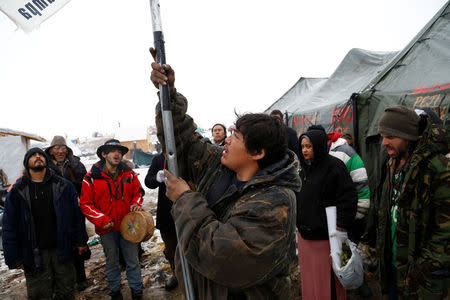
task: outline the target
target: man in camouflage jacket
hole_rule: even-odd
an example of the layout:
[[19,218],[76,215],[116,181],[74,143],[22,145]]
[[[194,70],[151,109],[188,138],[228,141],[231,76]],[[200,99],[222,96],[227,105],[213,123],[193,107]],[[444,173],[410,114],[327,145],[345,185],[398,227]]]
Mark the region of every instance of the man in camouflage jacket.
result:
[[426,116],[419,117],[414,111],[403,106],[399,106],[386,109],[379,123],[379,132],[383,139],[382,145],[385,146],[390,158],[385,167],[384,178],[381,182],[377,194],[381,195],[375,205],[377,216],[377,238],[376,245],[379,261],[379,272],[383,293],[389,293],[391,299],[442,299],[449,297],[450,245],[450,161],[448,142],[442,126],[431,123]]
[[[262,114],[247,114],[237,119],[235,132],[227,138],[224,148],[206,143],[195,131],[196,126],[191,117],[186,114],[187,100],[173,88],[174,77],[172,69],[166,65],[162,67],[153,62],[152,80],[155,85],[163,84],[169,78],[174,130],[180,174],[189,184],[166,171],[167,196],[174,202],[172,213],[178,232],[179,245],[192,268],[192,276],[196,299],[224,300],[229,299],[290,299],[289,257],[288,253],[289,245],[295,237],[296,212],[294,191],[299,191],[301,184],[297,169],[298,162],[294,153],[287,150],[284,127],[275,118]],[[161,114],[159,103],[156,110],[156,122],[160,143],[164,146]],[[177,277],[183,281],[178,251],[175,258]]]

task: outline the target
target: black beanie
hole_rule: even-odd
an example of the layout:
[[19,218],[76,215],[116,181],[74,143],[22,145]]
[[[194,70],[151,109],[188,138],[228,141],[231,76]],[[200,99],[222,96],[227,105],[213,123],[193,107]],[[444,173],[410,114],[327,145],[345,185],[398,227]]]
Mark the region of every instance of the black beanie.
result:
[[46,166],[48,163],[48,158],[45,152],[41,149],[37,147],[36,147],[29,149],[26,153],[24,159],[23,164],[26,170],[27,169],[28,171],[28,162],[31,156],[36,153],[40,153],[41,155],[45,157],[46,161]]
[[415,111],[405,106],[394,106],[396,107],[387,108],[382,116],[379,121],[378,128],[378,133],[400,138],[412,141],[417,141],[419,138],[419,124],[420,118],[415,112]]

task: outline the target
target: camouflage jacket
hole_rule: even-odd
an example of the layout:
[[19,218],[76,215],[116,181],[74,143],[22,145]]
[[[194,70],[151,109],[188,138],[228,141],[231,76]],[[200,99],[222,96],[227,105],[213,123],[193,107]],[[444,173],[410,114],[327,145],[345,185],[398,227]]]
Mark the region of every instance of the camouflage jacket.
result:
[[[405,166],[398,204],[397,224],[395,233],[397,240],[397,248],[395,261],[397,265],[397,286],[400,299],[444,299],[448,294],[448,287],[450,270],[450,161],[448,143],[445,132],[442,128],[429,122],[411,155],[409,163]],[[385,176],[380,185],[378,194],[382,197],[376,201],[377,223],[377,236],[376,247],[379,260],[378,267],[383,291],[387,292],[392,259],[391,220],[390,214],[393,188],[393,177],[395,161],[391,158],[385,166]]]
[[[233,299],[244,296],[248,299],[290,299],[290,280],[288,268],[290,262],[288,254],[289,245],[295,237],[296,212],[294,191],[299,191],[301,184],[297,171],[298,162],[294,153],[290,151],[283,160],[260,171],[242,187],[238,188],[230,182],[236,174],[221,164],[220,159],[224,148],[206,143],[195,131],[196,127],[191,118],[186,113],[187,100],[178,93],[172,101],[172,108],[180,174],[193,189],[182,194],[173,205],[172,212],[179,236],[179,245],[192,268],[193,282],[197,299],[209,299],[220,300]],[[162,133],[161,113],[158,105],[156,113],[156,121],[158,133]],[[176,271],[179,279],[183,281],[182,272],[177,251],[176,258]]]

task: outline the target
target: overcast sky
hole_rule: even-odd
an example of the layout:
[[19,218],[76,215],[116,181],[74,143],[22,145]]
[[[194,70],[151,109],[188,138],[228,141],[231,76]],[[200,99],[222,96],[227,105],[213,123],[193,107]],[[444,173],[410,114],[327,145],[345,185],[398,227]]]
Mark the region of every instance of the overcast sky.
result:
[[[235,119],[234,112],[261,112],[283,95],[300,77],[329,77],[349,50],[355,48],[379,51],[397,51],[402,49],[426,24],[446,2],[445,0],[333,0],[276,0],[230,0],[226,1],[196,0],[160,0],[163,30],[165,35],[167,61],[176,71],[176,88],[189,99],[188,112],[201,128],[210,128],[214,123],[222,122],[229,126]],[[149,0],[73,0],[31,34],[22,33],[4,14],[0,13],[0,94],[2,107],[0,126],[37,134],[50,139],[55,134],[66,135],[70,138],[90,136],[94,131],[112,134],[120,121],[121,127],[142,128],[154,124],[154,108],[157,101],[156,90],[149,80],[151,57],[147,50],[153,43]]]

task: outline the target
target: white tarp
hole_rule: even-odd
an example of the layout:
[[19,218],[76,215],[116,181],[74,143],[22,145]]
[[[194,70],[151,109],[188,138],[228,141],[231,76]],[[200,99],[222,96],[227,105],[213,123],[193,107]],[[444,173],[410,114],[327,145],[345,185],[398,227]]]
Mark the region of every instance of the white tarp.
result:
[[25,138],[18,136],[9,136],[3,137],[3,135],[0,139],[0,167],[8,177],[8,181],[12,184],[19,175],[20,175],[24,168],[23,163],[24,156],[27,150]]
[[0,10],[4,13],[20,28],[26,32],[29,32],[39,27],[40,24],[55,13],[71,0],[0,0]]

